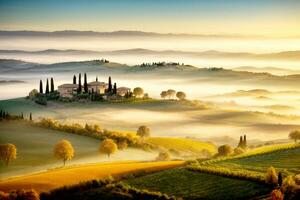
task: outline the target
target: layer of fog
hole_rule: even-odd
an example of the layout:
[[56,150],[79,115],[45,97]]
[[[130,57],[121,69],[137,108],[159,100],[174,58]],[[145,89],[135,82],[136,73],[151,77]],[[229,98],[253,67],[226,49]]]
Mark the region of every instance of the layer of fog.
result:
[[[78,55],[74,56],[60,55],[47,55],[49,56],[41,55],[26,55],[0,54],[0,59],[15,59],[30,62],[40,63],[47,64],[64,62],[79,61],[84,61],[91,60],[100,59],[104,58],[114,62],[130,65],[138,65],[143,63],[162,62],[177,62],[195,66],[196,67],[211,67],[226,68],[230,69],[239,67],[244,66],[252,66],[260,68],[269,67],[273,67],[287,69],[291,69],[295,70],[299,69],[300,65],[298,61],[276,60],[249,59],[227,58],[207,58],[203,57],[199,58],[186,56],[177,56],[139,55],[141,54],[133,55],[117,55],[105,54],[98,57],[94,55]],[[293,72],[281,70],[280,75],[285,74],[290,74]],[[266,70],[266,72],[277,74],[279,73],[275,70]]]
[[126,49],[141,48],[157,50],[170,50],[193,51],[201,51],[214,50],[232,52],[270,53],[275,52],[299,50],[300,43],[300,39],[262,39],[218,38],[169,38],[165,37],[161,38],[149,37],[78,37],[71,37],[65,38],[61,37],[57,38],[37,37],[0,37],[0,49],[11,50],[34,50],[57,49],[70,49],[93,50],[102,51]]

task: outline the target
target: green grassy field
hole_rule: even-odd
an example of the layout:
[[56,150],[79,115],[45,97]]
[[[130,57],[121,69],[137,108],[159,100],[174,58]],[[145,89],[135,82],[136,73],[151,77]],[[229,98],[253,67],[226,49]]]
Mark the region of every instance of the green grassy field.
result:
[[152,174],[137,178],[131,179],[126,181],[126,183],[137,188],[143,189],[147,189],[151,191],[157,191],[178,197],[181,197],[188,200],[201,199],[220,199],[224,200],[243,199],[249,199],[253,197],[264,195],[269,193],[270,189],[266,186],[261,184],[248,181],[229,178],[219,176],[193,172],[183,168],[179,169],[173,169]]
[[296,174],[300,173],[300,147],[295,148],[277,151],[272,152],[263,154],[248,156],[250,157],[245,157],[233,159],[229,159],[214,163],[217,165],[219,165],[233,169],[237,169],[241,168],[254,171],[265,173],[268,167],[272,166],[276,168],[278,172],[279,171],[284,171],[289,174]]
[[61,166],[62,162],[55,159],[53,155],[53,146],[62,139],[66,139],[71,142],[75,150],[75,155],[72,161],[66,163],[68,165],[109,161],[132,160],[147,160],[154,159],[157,154],[143,151],[138,149],[129,148],[125,150],[119,151],[109,159],[104,155],[100,155],[98,152],[100,141],[89,137],[72,134],[54,130],[47,129],[29,125],[28,123],[17,121],[6,122],[0,122],[0,143],[14,143],[17,147],[17,159],[12,161],[8,167],[0,165],[0,179],[12,176],[35,172]]

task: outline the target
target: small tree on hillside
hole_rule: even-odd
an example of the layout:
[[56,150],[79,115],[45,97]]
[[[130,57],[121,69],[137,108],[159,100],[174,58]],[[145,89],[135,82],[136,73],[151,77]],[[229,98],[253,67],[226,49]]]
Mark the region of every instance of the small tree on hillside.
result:
[[167,90],[167,94],[169,98],[169,99],[174,98],[174,97],[176,93],[176,91],[172,89],[168,89],[170,90]]
[[39,87],[39,91],[42,95],[43,93],[43,83],[41,79],[40,82]]
[[78,88],[77,93],[81,93],[82,91],[81,78],[81,73],[79,73],[78,82]]
[[118,148],[117,149],[117,144],[111,139],[106,139],[100,143],[100,145],[99,152],[104,154],[108,154],[107,155],[109,159],[110,155],[116,152]]
[[180,100],[184,100],[186,98],[186,94],[183,92],[180,91],[176,93],[176,97]]
[[108,91],[109,93],[112,92],[112,81],[110,76],[109,75],[108,84]]
[[144,90],[140,87],[136,87],[135,89],[134,87],[133,94],[137,97],[142,97],[144,93]]
[[76,81],[76,75],[74,75],[73,78],[73,84],[74,84],[78,83]]
[[61,140],[61,141],[57,143],[54,147],[53,151],[54,155],[57,159],[61,159],[63,160],[63,164],[65,167],[65,162],[72,159],[74,156],[74,149],[71,143],[67,140]]
[[265,179],[266,183],[272,185],[277,185],[278,183],[278,178],[275,168],[271,166],[271,168],[270,166],[267,170],[267,173]]
[[84,92],[87,93],[88,93],[88,88],[87,79],[87,75],[88,74],[84,73]]
[[13,144],[9,144],[10,143],[6,144],[0,144],[0,160],[7,166],[11,160],[12,160],[16,159],[17,153],[17,149],[15,145]]
[[115,94],[117,94],[117,85],[118,84],[114,83],[113,92]]
[[166,91],[162,91],[160,94],[161,98],[165,99],[168,95]]
[[299,141],[300,139],[300,131],[296,130],[295,130],[291,132],[290,131],[289,138],[294,140],[296,144],[298,139]]
[[232,154],[233,152],[233,148],[231,146],[227,145],[223,145],[219,147],[218,150],[218,155],[221,156],[228,156]]
[[156,158],[157,161],[167,161],[171,159],[170,153],[166,151],[164,152],[160,152],[158,156]]
[[150,135],[150,129],[146,126],[142,125],[144,126],[140,126],[137,131],[137,135],[143,138],[145,137],[149,137]]
[[47,77],[46,85],[46,89],[45,93],[48,94],[49,94],[49,82]]
[[35,89],[34,89],[30,91],[28,96],[30,96],[28,97],[32,99],[36,97],[39,92]]
[[51,93],[55,92],[54,91],[54,81],[52,77],[51,78],[51,82],[50,87],[51,85],[50,89],[51,87]]

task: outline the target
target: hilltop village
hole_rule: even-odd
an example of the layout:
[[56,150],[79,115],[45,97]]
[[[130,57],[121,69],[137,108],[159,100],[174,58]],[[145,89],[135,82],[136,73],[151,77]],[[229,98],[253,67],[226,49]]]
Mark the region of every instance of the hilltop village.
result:
[[44,91],[43,80],[40,80],[39,87],[39,91],[35,89],[30,92],[27,98],[31,99],[37,103],[42,105],[46,105],[48,100],[56,100],[66,102],[78,101],[82,102],[87,101],[125,101],[132,100],[137,98],[142,99],[149,99],[148,94],[144,93],[143,89],[139,87],[132,89],[124,86],[120,87],[117,87],[117,82],[113,83],[111,77],[108,77],[108,83],[99,81],[98,77],[95,78],[95,81],[87,82],[87,74],[84,72],[83,83],[82,85],[82,77],[80,72],[78,75],[78,77],[74,74],[72,83],[65,83],[57,87],[57,90],[54,89],[54,80],[52,77],[50,80],[50,85],[49,83],[49,79],[46,80],[46,86]]

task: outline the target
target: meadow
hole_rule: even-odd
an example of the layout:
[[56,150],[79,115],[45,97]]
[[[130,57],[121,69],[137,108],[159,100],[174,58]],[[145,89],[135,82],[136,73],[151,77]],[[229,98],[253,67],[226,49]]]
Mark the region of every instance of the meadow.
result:
[[50,170],[46,172],[39,173],[25,176],[22,176],[6,180],[0,181],[0,190],[5,191],[9,191],[15,189],[34,189],[39,192],[45,192],[55,188],[61,187],[67,185],[72,185],[77,183],[94,179],[99,179],[104,178],[110,176],[118,176],[129,173],[134,172],[144,171],[147,173],[163,170],[180,166],[181,166],[185,163],[182,161],[169,161],[165,162],[122,162],[110,163],[86,164],[81,166],[69,167],[62,168]]
[[178,197],[181,197],[188,200],[201,199],[220,199],[224,200],[239,199],[248,199],[264,195],[270,192],[270,188],[262,184],[249,181],[230,178],[214,175],[195,172],[190,171],[184,168],[178,168],[147,175],[142,177],[128,180],[124,182],[139,189],[146,189],[150,191],[157,191]]
[[100,144],[100,140],[95,139],[88,137],[39,127],[30,125],[26,122],[16,121],[6,121],[4,122],[0,122],[0,143],[12,143],[16,145],[17,149],[17,159],[12,161],[8,167],[0,165],[0,179],[40,171],[44,171],[48,169],[62,166],[62,161],[54,159],[53,150],[54,145],[62,139],[66,139],[71,142],[75,150],[75,155],[73,159],[66,164],[71,165],[77,164],[113,161],[128,160],[152,160],[156,158],[157,153],[149,152],[134,148],[128,148],[125,150],[119,151],[108,159],[106,155],[101,155],[97,152]]

